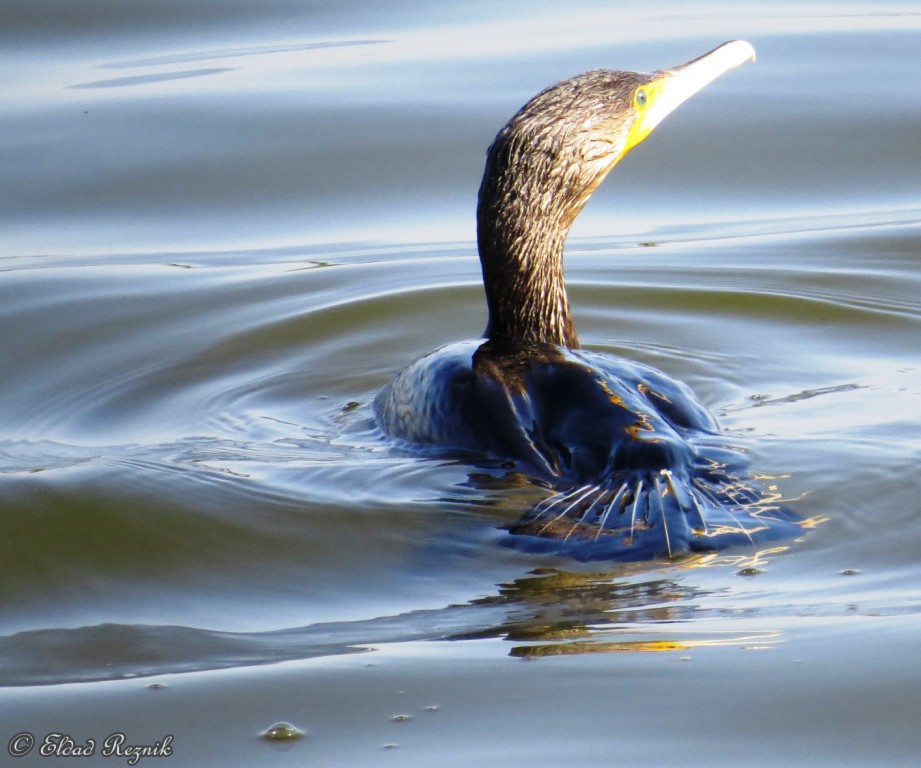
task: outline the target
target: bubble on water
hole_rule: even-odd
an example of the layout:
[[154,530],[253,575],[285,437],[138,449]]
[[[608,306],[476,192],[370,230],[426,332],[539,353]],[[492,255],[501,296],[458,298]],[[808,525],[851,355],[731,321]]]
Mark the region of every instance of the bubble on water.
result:
[[274,724],[264,731],[261,735],[263,739],[270,741],[289,741],[301,739],[305,736],[305,731],[288,722],[283,721]]

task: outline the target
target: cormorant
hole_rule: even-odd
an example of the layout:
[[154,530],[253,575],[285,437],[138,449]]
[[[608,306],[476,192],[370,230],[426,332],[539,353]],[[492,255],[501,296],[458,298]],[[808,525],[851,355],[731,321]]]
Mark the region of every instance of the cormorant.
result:
[[405,369],[380,391],[374,403],[378,424],[386,434],[405,441],[462,450],[511,467],[553,491],[510,529],[509,544],[530,551],[547,551],[585,559],[637,560],[783,537],[800,532],[795,516],[744,476],[745,456],[722,440],[715,421],[687,386],[646,365],[581,349],[570,311],[563,279],[563,248],[571,224],[610,170],[674,108],[727,70],[755,57],[747,42],[733,40],[682,66],[647,74],[600,69],[555,84],[536,95],[501,129],[489,149],[477,209],[477,239],[489,316],[484,339],[454,343],[427,354]]

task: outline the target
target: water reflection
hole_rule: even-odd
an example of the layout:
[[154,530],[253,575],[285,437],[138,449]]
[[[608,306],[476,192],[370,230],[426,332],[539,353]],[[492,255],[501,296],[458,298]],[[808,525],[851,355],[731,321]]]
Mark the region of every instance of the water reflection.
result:
[[[426,640],[506,639],[514,643],[509,655],[520,657],[630,651],[676,651],[697,646],[778,642],[781,636],[775,629],[707,629],[683,624],[710,612],[699,604],[710,592],[690,584],[684,570],[709,564],[726,564],[726,558],[696,558],[649,573],[623,569],[613,576],[604,572],[574,572],[552,568],[536,570],[499,587],[497,593],[461,604],[357,621],[321,623],[269,632],[223,632],[184,626],[133,625],[109,623],[76,628],[25,631],[0,638],[0,654],[6,660],[0,674],[1,686],[45,685],[118,679],[251,666],[359,652],[384,644]],[[764,561],[764,553],[746,562]]]

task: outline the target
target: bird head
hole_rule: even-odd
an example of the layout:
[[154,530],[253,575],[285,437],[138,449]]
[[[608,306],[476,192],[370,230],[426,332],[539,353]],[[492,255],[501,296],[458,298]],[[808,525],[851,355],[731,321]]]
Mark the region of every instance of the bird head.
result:
[[567,229],[612,168],[633,148],[642,142],[669,113],[724,72],[756,56],[753,47],[745,41],[731,41],[686,64],[649,74],[603,69],[589,71],[546,88],[526,103],[499,133],[490,149],[480,195],[480,205],[500,223],[506,211],[525,216],[532,222],[547,217],[550,227]]

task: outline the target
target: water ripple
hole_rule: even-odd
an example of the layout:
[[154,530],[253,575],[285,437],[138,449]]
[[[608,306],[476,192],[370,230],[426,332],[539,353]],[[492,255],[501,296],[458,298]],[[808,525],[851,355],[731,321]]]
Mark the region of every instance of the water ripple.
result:
[[224,67],[222,68],[208,68],[144,75],[122,77],[75,84],[66,86],[71,89],[87,89],[108,88],[129,87],[176,80],[207,76],[229,72],[235,69]]

